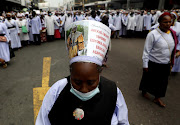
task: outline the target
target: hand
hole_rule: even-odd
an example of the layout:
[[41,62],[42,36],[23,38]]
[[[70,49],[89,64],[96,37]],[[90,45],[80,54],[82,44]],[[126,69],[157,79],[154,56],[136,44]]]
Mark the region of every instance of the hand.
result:
[[180,55],[180,51],[178,51],[175,55],[175,56],[177,59]]
[[143,68],[143,72],[148,72],[148,68]]

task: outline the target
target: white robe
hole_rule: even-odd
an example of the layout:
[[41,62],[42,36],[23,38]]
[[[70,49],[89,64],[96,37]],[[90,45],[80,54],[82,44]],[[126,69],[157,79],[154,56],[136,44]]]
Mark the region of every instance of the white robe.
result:
[[114,16],[110,15],[109,14],[109,18],[108,22],[113,25],[114,21]]
[[[19,28],[20,36],[20,40],[23,41],[28,41],[29,39],[29,34],[28,33],[24,33],[22,32],[22,28]],[[19,19],[17,22],[19,27],[26,26],[26,27],[29,32],[29,27],[27,19],[24,19],[20,21]]]
[[6,39],[7,37],[7,42],[1,42],[0,40],[0,58],[4,60],[6,61],[4,62],[9,62],[10,60],[9,44],[10,36],[7,28],[5,24],[1,23],[0,24],[0,34],[5,34]]
[[121,30],[122,25],[121,20],[121,15],[116,15],[114,18],[114,23],[113,23],[116,28],[116,30]]
[[144,20],[144,16],[142,15],[137,15],[136,26],[136,31],[142,31],[143,29],[143,28],[144,24],[143,26]]
[[34,40],[32,32],[32,26],[30,22],[32,21],[29,19],[27,19],[29,27],[29,41],[35,42],[34,41]]
[[46,16],[45,19],[45,26],[47,29],[47,35],[54,35],[54,25],[57,24],[55,25],[60,26],[55,19],[51,16]]
[[101,20],[100,16],[97,15],[95,18],[96,21],[100,22]]
[[60,18],[55,15],[54,16],[54,20],[56,20],[56,21],[59,25],[54,24],[56,25],[54,25],[54,29],[59,29],[60,24]]
[[8,30],[10,34],[11,43],[11,47],[12,49],[15,48],[20,48],[21,47],[21,43],[20,39],[18,35],[19,31],[19,28],[17,24],[16,20],[12,19],[10,21],[6,20],[5,21],[6,26],[9,27],[13,27],[14,25],[15,28],[8,29]]
[[153,24],[157,24],[158,23],[158,19],[162,13],[160,12],[162,11],[157,11],[155,15],[154,16]]
[[136,19],[135,16],[132,16],[132,18],[129,14],[127,24],[127,30],[135,30],[136,23]]
[[144,27],[146,27],[145,31],[146,30],[150,30],[151,29],[152,19],[152,15],[150,13],[149,15],[145,15],[144,18]]
[[122,17],[122,25],[123,23],[122,28],[122,35],[126,35],[127,33],[127,26],[128,20],[128,16],[124,15]]
[[[61,92],[67,84],[67,79],[65,78],[58,81],[54,84],[53,85],[46,94],[44,98],[43,102],[38,115],[36,121],[35,125],[51,125],[50,121],[49,120],[48,115],[50,111],[53,106],[53,105]],[[128,118],[128,110],[123,96],[120,90],[117,87],[117,96],[116,107],[111,120],[111,125],[129,125]]]
[[73,19],[70,15],[69,18],[67,15],[65,22],[65,30],[72,22],[73,24]]
[[85,19],[84,15],[80,14],[82,15],[77,15],[76,17],[76,21],[80,21]]
[[[178,42],[179,42],[176,49],[179,50],[180,50],[180,23],[179,22],[175,22],[174,26],[171,26],[171,27],[175,32],[176,30],[176,34],[178,38]],[[172,72],[180,72],[180,57],[176,58],[175,57],[174,65],[172,69]]]
[[40,30],[42,30],[42,26],[40,18],[38,16],[33,18],[32,19],[30,22],[30,23],[32,30],[32,34],[40,34]]

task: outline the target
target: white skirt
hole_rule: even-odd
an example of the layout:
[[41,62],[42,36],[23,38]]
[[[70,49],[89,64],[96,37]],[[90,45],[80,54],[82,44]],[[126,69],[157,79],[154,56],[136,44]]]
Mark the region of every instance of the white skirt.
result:
[[17,30],[14,28],[10,29],[9,28],[10,34],[11,42],[11,46],[12,50],[14,48],[20,48],[21,46],[20,38],[19,38]]
[[9,62],[10,61],[10,57],[9,44],[6,42],[0,42],[0,58],[5,60],[5,62]]
[[34,40],[32,32],[32,28],[30,26],[29,28],[29,41],[33,41],[34,43]]
[[174,65],[171,71],[172,72],[180,72],[180,57],[176,58],[175,57]]

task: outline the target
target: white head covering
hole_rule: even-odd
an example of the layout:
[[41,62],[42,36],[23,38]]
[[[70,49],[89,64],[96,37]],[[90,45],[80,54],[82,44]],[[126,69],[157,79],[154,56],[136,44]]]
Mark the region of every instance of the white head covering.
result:
[[70,64],[74,63],[75,62],[89,62],[94,63],[101,66],[104,58],[106,54],[109,44],[110,40],[111,30],[105,25],[99,22],[90,20],[84,20],[82,21],[78,21],[71,24],[65,29],[66,35],[66,39],[65,39],[69,56],[70,60]]

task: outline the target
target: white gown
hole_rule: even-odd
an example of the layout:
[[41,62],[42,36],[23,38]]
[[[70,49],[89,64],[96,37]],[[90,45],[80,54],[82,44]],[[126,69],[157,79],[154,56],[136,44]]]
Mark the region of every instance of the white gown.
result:
[[151,29],[152,19],[152,15],[150,13],[149,15],[145,15],[144,18],[144,27],[146,27],[146,30],[150,30]]
[[131,17],[129,14],[127,24],[127,30],[135,30],[136,22],[136,17],[134,16]]
[[65,30],[72,22],[73,24],[73,19],[70,15],[69,18],[67,15],[65,22]]
[[[23,41],[28,41],[29,39],[29,34],[28,33],[24,33],[22,32],[22,28],[19,28],[20,36],[20,40]],[[26,19],[24,19],[20,21],[19,19],[17,22],[19,27],[26,26],[26,27],[29,32],[29,28],[28,23]]]
[[58,27],[59,25],[55,19],[51,16],[46,16],[45,19],[45,26],[47,29],[47,35],[54,35],[54,25],[56,24]]
[[20,48],[21,46],[21,44],[20,39],[18,35],[19,31],[19,28],[16,22],[16,20],[11,19],[10,21],[6,20],[5,20],[4,24],[5,23],[7,27],[13,27],[13,26],[16,28],[12,28],[8,29],[8,30],[10,34],[11,43],[11,47],[12,49],[15,48]]
[[10,60],[9,44],[10,36],[7,28],[5,24],[1,23],[0,24],[0,34],[5,34],[6,39],[7,37],[7,42],[1,42],[0,40],[0,58],[5,60],[5,62],[9,62]]
[[[42,26],[40,18],[37,16],[38,17],[33,17],[30,22],[30,23],[32,30],[32,34],[40,34],[40,30],[42,30]],[[54,27],[53,26],[53,28],[54,28]]]
[[32,20],[28,19],[29,32],[29,41],[30,41],[34,42],[34,40],[32,32],[32,26],[31,21]]
[[143,30],[144,16],[142,15],[137,15],[136,26],[136,31],[142,31]]
[[[171,27],[175,32],[176,30],[176,34],[178,38],[178,42],[179,42],[176,49],[180,51],[180,23],[178,22],[176,22],[174,26],[171,26]],[[180,57],[176,58],[175,57],[174,65],[171,71],[174,72],[180,72]]]
[[116,28],[116,30],[121,30],[122,25],[121,22],[121,15],[120,14],[115,16],[114,17],[114,25]]

